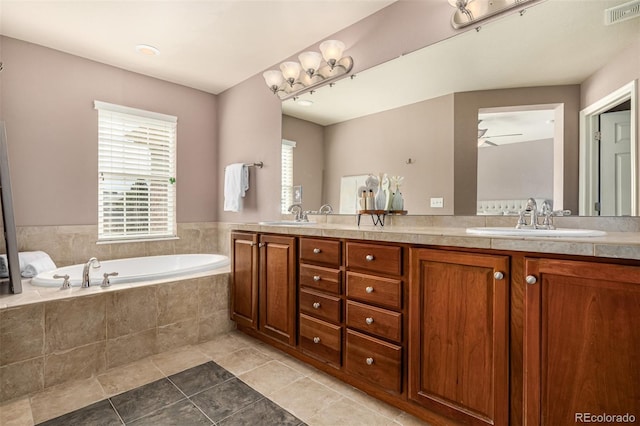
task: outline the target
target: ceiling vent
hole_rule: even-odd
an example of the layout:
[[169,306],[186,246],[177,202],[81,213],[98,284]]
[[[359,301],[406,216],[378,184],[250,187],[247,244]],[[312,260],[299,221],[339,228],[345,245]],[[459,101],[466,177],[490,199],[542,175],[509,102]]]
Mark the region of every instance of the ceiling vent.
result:
[[633,0],[633,1],[614,7],[605,10],[605,25],[610,25],[631,19],[640,16],[640,0]]

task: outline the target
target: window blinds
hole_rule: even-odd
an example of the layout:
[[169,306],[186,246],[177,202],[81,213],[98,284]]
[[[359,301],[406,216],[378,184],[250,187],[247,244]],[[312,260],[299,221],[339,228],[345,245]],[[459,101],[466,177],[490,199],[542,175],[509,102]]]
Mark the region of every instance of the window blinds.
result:
[[296,142],[282,139],[281,156],[281,212],[286,214],[290,205],[293,203],[293,150],[296,146]]
[[177,121],[176,117],[95,101],[95,107],[98,111],[98,215],[99,241],[174,237],[176,233],[176,220],[175,216],[176,204],[175,178],[176,172],[176,133]]

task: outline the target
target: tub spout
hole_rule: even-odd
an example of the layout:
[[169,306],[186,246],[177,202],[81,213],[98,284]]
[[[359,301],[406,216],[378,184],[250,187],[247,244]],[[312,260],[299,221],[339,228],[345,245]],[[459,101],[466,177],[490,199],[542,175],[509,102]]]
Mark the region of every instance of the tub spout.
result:
[[90,286],[90,269],[92,266],[95,270],[101,266],[97,258],[93,257],[88,260],[88,261],[84,266],[82,275],[82,279],[81,288],[85,288]]

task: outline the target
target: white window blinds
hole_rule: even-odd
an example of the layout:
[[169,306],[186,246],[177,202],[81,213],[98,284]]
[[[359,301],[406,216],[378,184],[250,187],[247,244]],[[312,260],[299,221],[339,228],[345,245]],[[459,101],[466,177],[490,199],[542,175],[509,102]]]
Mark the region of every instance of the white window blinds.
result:
[[175,216],[176,204],[175,178],[176,174],[176,137],[177,117],[95,101],[95,107],[98,111],[98,215],[99,241],[174,237],[176,233],[176,220]]
[[281,147],[281,212],[286,214],[290,205],[293,203],[293,150],[296,146],[296,142],[283,139]]

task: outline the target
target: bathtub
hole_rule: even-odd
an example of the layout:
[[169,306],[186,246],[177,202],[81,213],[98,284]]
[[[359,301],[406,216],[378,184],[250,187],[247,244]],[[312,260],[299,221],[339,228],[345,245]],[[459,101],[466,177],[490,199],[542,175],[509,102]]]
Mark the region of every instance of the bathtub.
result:
[[[104,273],[118,272],[118,276],[110,276],[111,284],[152,281],[204,273],[229,265],[230,261],[227,256],[215,254],[180,254],[178,255],[167,255],[100,261],[100,268],[90,268],[90,286],[99,286],[102,282]],[[84,264],[79,264],[60,268],[53,271],[39,274],[31,280],[31,285],[49,287],[61,286],[63,279],[54,279],[53,275],[69,275],[71,284],[75,287],[80,286]]]

